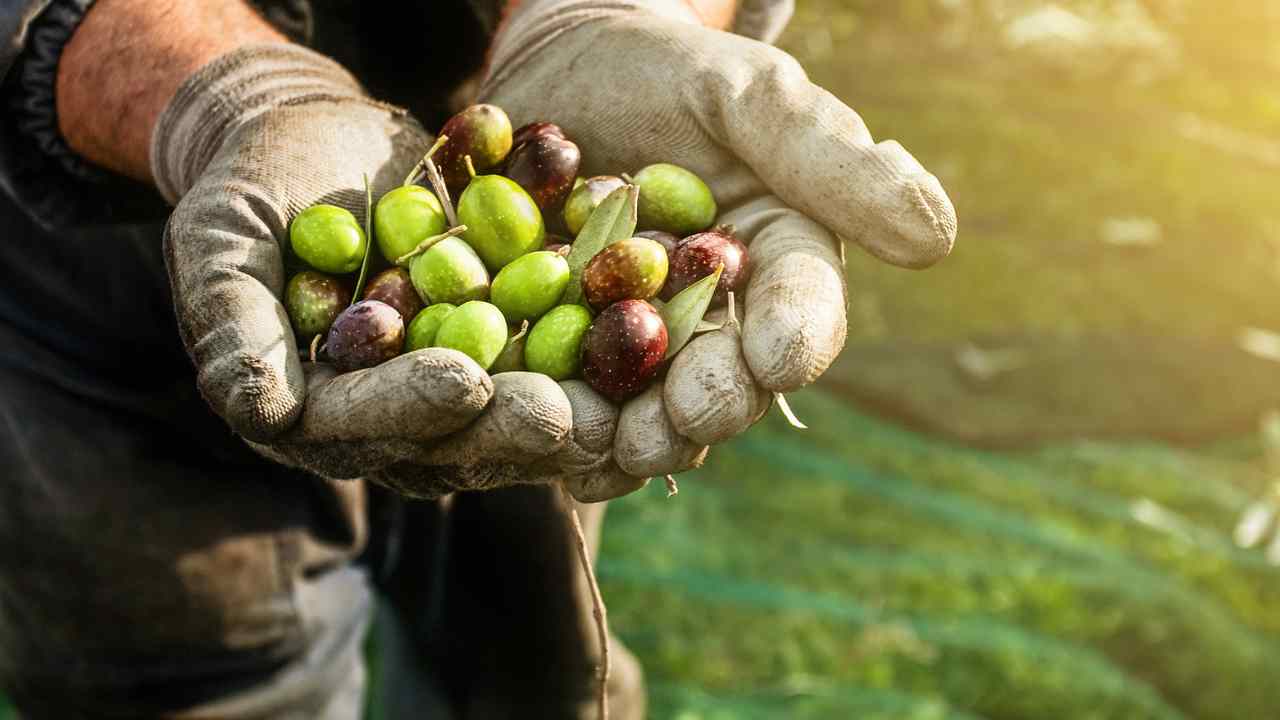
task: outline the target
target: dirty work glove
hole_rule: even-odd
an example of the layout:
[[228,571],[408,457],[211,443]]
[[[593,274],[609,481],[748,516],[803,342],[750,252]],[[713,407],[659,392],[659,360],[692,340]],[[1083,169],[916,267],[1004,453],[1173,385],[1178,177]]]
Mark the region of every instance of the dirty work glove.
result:
[[[733,224],[750,251],[753,275],[739,303],[743,319],[740,338],[729,329],[696,337],[674,361],[664,382],[627,403],[616,420],[613,456],[621,471],[638,476],[660,475],[698,465],[709,446],[745,430],[767,410],[772,393],[788,393],[817,379],[841,350],[846,336],[846,294],[840,237],[853,241],[882,261],[922,269],[948,254],[956,232],[955,210],[937,180],[895,141],[875,143],[858,114],[810,81],[794,58],[762,42],[702,27],[681,0],[525,0],[499,33],[481,96],[505,109],[516,125],[538,120],[556,121],[583,150],[583,175],[629,173],[655,162],[676,162],[701,176],[712,189],[722,213],[720,221]],[[575,417],[575,432],[589,433],[582,418]]]
[[[291,217],[316,202],[334,203],[364,219],[363,174],[368,174],[376,196],[399,183],[429,145],[430,139],[404,111],[369,100],[354,79],[333,61],[296,45],[268,44],[247,47],[218,58],[187,79],[164,112],[153,136],[152,165],[158,188],[176,206],[166,230],[165,253],[181,335],[196,366],[200,391],[215,412],[265,456],[331,478],[353,478],[384,472],[387,467],[428,452],[445,436],[465,427],[482,414],[492,399],[495,383],[469,357],[450,349],[430,349],[404,355],[371,369],[340,375],[327,365],[302,362],[281,298],[286,280],[283,262]],[[568,401],[562,396],[558,410],[568,417]],[[423,495],[445,493],[438,482]]]

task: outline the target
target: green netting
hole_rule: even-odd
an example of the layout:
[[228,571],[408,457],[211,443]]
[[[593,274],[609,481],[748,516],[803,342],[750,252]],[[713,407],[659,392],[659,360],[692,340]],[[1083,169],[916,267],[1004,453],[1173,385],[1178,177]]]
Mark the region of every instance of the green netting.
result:
[[1280,671],[1273,602],[1278,571],[1231,544],[1228,533],[1259,479],[1248,459],[1151,446],[1080,442],[1019,454],[980,451],[939,442],[867,417],[813,392],[792,399],[813,430],[799,435],[774,417],[715,452],[704,469],[682,476],[681,494],[667,501],[656,485],[611,507],[600,571],[615,628],[645,662],[653,687],[653,717],[951,717],[958,713],[987,718],[1265,718],[1280,701],[1280,689],[1260,680]]

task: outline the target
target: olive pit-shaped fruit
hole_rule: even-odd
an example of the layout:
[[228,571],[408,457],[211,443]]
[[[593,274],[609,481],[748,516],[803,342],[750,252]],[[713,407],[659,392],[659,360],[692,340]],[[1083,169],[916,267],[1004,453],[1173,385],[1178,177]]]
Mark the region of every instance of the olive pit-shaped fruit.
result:
[[479,172],[499,166],[513,147],[512,127],[509,118],[501,108],[490,104],[477,104],[465,108],[446,122],[440,133],[448,138],[433,157],[447,185],[453,190],[464,187],[470,178],[464,158],[469,155],[475,170]]
[[524,351],[528,333],[521,334],[518,331],[511,333],[503,349],[489,369],[490,374],[497,374],[503,372],[523,371],[527,369],[524,363]]
[[490,271],[496,272],[518,257],[542,248],[545,238],[545,228],[540,210],[531,197],[514,181],[498,175],[483,175],[475,177],[461,195],[457,208],[459,222],[468,228],[462,238],[479,254]]
[[362,300],[378,300],[392,306],[402,317],[407,322],[413,319],[423,307],[423,303],[414,286],[408,271],[400,267],[393,267],[382,271],[369,280],[365,287]]
[[319,204],[304,209],[293,220],[289,228],[290,243],[294,254],[314,269],[331,274],[343,274],[357,270],[362,263],[368,242],[363,229],[352,213],[345,209],[333,205]]
[[325,344],[326,351],[332,363],[342,372],[375,366],[400,354],[404,344],[404,323],[399,313],[389,305],[377,300],[362,300],[350,306],[337,317],[329,331]]
[[513,147],[517,147],[536,138],[547,137],[566,139],[566,135],[558,125],[550,122],[533,122],[516,129],[513,134]]
[[574,304],[555,307],[540,318],[530,331],[525,342],[524,361],[526,368],[530,371],[544,374],[558,381],[570,378],[579,373],[583,339],[592,321],[591,313],[581,305]]
[[502,351],[508,338],[508,326],[501,312],[492,304],[481,301],[470,301],[460,306],[445,318],[438,329],[433,345],[457,350],[469,356],[482,368],[488,370]]
[[388,262],[393,263],[413,250],[426,238],[443,233],[447,226],[447,220],[441,203],[431,191],[421,186],[411,185],[396,188],[383,195],[379,200],[374,210],[373,222],[376,242],[381,253]]
[[412,282],[420,297],[427,303],[447,303],[458,304],[487,297],[489,288],[489,275],[481,258],[466,242],[456,237],[449,237],[437,243],[411,260],[410,275]]
[[638,216],[638,226],[644,230],[661,230],[683,237],[709,228],[716,217],[717,207],[710,189],[697,175],[679,166],[667,163],[660,163],[646,166],[634,176],[634,183],[639,187]]
[[509,157],[504,174],[523,188],[543,211],[556,210],[563,204],[571,191],[581,160],[581,154],[577,145],[561,137],[543,135],[516,146]]
[[681,238],[671,233],[659,230],[647,230],[635,233],[636,237],[648,238],[657,242],[661,245],[667,253],[669,258],[680,242]]
[[659,313],[651,304],[642,300],[624,300],[608,307],[595,318],[584,339],[582,349],[582,371],[584,379],[595,390],[616,403],[620,403],[640,394],[661,369],[668,344],[668,331]]
[[412,320],[406,329],[405,346],[406,352],[427,348],[433,345],[439,328],[445,318],[458,307],[450,303],[438,303],[429,306],[420,311]]
[[669,259],[669,269],[667,281],[661,292],[662,300],[668,300],[693,283],[713,273],[720,264],[724,263],[724,269],[717,284],[712,301],[712,306],[720,306],[726,302],[728,292],[732,291],[740,294],[750,276],[751,266],[747,247],[737,239],[730,227],[724,226],[688,237],[681,241]]
[[633,237],[610,244],[593,256],[584,269],[582,276],[583,293],[593,308],[601,310],[618,301],[629,299],[647,300],[657,295],[666,280],[668,272],[668,260],[666,250],[657,242],[647,238]]
[[575,185],[565,203],[562,215],[566,226],[572,235],[577,236],[592,212],[611,192],[626,185],[621,178],[614,176],[595,176]]
[[307,345],[315,336],[327,333],[334,320],[351,301],[351,290],[343,280],[314,271],[302,271],[293,276],[288,282],[285,292],[285,306],[300,345]]
[[540,317],[556,305],[570,280],[570,272],[567,260],[554,252],[538,251],[517,258],[499,271],[490,287],[490,300],[511,323],[519,323],[524,320],[532,321]]

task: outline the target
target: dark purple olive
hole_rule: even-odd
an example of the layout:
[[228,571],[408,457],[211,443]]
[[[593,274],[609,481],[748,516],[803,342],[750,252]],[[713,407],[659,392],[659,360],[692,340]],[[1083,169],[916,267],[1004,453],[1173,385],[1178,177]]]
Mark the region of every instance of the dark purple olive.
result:
[[581,154],[577,145],[561,137],[542,135],[518,145],[509,156],[504,174],[522,187],[530,195],[541,210],[546,211],[558,209],[571,192],[581,162]]
[[681,239],[672,233],[659,230],[648,230],[635,233],[635,237],[644,237],[658,242],[666,251],[669,257],[673,254]]
[[400,267],[394,267],[383,271],[369,280],[364,290],[362,300],[377,300],[389,305],[397,311],[405,322],[411,321],[425,307],[413,284],[408,271]]
[[333,364],[342,372],[375,366],[400,354],[404,343],[404,323],[400,314],[388,304],[375,300],[362,300],[349,307],[338,316],[330,329],[326,342],[326,351]]
[[663,286],[668,273],[668,260],[666,252],[658,242],[646,238],[634,237],[615,242],[607,246],[590,259],[582,272],[582,288],[587,299],[593,308],[600,310],[622,300],[631,299],[646,300],[656,296]]
[[670,258],[667,280],[660,296],[663,300],[670,300],[673,296],[693,283],[713,273],[720,264],[724,263],[724,270],[717,285],[712,304],[718,306],[726,302],[728,291],[740,292],[749,278],[751,270],[747,248],[734,236],[732,226],[723,226],[685,238],[679,243]]
[[513,134],[513,147],[517,147],[536,138],[543,137],[553,137],[563,139],[567,139],[563,131],[558,125],[548,122],[533,122],[520,127]]
[[433,158],[450,189],[459,191],[466,186],[470,178],[465,162],[465,157],[470,155],[475,171],[480,172],[499,166],[513,147],[512,130],[508,116],[500,107],[488,104],[470,105],[448,120],[439,133],[449,138],[437,151]]
[[658,311],[644,300],[624,300],[608,307],[595,318],[584,339],[582,354],[582,370],[584,379],[593,389],[617,403],[623,402],[639,394],[661,369],[668,344],[668,331]]

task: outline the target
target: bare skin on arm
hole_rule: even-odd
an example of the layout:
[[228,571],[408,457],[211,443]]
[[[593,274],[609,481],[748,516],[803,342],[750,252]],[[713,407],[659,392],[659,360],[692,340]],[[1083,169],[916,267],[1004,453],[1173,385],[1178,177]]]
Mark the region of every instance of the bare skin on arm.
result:
[[151,182],[150,139],[159,116],[183,81],[210,60],[245,45],[264,42],[283,42],[287,40],[243,1],[209,2],[202,0],[99,0],[91,8],[63,51],[56,80],[56,101],[60,132],[72,149],[90,161],[135,179]]

